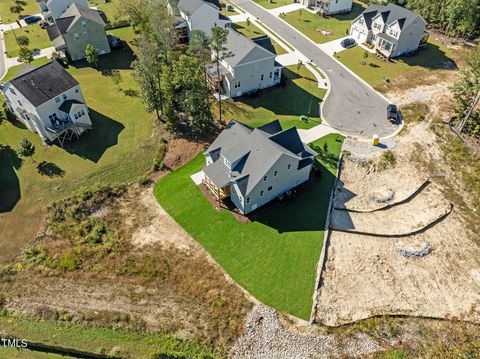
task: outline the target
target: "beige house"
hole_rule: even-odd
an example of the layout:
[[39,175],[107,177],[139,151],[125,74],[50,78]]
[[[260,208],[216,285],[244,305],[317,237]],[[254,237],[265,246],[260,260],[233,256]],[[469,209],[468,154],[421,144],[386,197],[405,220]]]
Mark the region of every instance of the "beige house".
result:
[[110,52],[110,47],[105,30],[105,23],[96,10],[74,3],[55,21],[55,24],[47,27],[49,37],[57,51],[66,52],[73,61],[79,60],[85,58],[85,50],[87,45],[91,44],[98,50],[99,54],[105,54]]

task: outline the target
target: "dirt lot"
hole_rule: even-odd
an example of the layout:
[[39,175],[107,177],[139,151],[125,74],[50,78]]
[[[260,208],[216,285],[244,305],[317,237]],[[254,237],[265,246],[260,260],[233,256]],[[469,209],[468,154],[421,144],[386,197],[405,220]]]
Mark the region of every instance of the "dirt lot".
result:
[[[334,206],[360,210],[372,209],[407,198],[430,175],[431,167],[446,177],[432,177],[430,185],[409,201],[384,211],[369,213],[355,213],[336,210],[332,211],[332,224],[340,228],[353,229],[386,234],[399,234],[420,228],[438,217],[448,209],[452,189],[444,186],[445,180],[449,182],[465,201],[464,206],[454,206],[452,213],[439,223],[420,234],[396,238],[377,237],[333,231],[328,249],[323,285],[320,289],[317,320],[321,323],[334,326],[378,315],[405,315],[440,318],[458,318],[480,323],[480,236],[467,225],[466,218],[478,217],[468,205],[468,194],[464,192],[454,171],[446,166],[437,139],[431,129],[429,120],[436,117],[449,118],[442,108],[447,84],[420,87],[411,91],[415,96],[399,96],[399,103],[404,105],[418,101],[420,92],[431,110],[426,121],[408,124],[407,129],[396,138],[397,144],[394,150],[395,164],[385,169],[379,169],[380,155],[376,154],[369,157],[351,156],[344,161]],[[429,246],[432,252],[424,256],[413,258],[399,254],[401,249],[413,252]]]

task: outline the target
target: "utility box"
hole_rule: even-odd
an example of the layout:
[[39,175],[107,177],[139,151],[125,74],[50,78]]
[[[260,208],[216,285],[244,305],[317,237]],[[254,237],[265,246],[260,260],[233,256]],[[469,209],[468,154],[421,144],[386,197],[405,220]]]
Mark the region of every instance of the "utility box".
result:
[[372,145],[376,146],[377,145],[379,144],[379,136],[375,134],[372,137]]

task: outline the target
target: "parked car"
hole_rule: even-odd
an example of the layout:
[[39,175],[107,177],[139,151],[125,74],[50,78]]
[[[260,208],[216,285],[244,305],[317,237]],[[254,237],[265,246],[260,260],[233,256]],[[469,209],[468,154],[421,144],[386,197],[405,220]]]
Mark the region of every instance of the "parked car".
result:
[[23,18],[26,24],[32,24],[40,21],[43,19],[39,16],[31,15],[33,16],[27,16]]
[[355,46],[356,45],[356,41],[354,39],[350,38],[347,38],[343,40],[342,39],[341,43],[340,43],[343,48],[351,48]]
[[393,104],[389,104],[387,107],[387,118],[390,122],[395,123],[399,118],[399,112],[397,106]]

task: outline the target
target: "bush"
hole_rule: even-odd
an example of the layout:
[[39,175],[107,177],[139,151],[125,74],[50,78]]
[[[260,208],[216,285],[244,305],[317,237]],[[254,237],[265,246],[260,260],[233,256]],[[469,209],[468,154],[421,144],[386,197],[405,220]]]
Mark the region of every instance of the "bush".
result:
[[70,271],[74,270],[78,268],[78,264],[76,259],[73,254],[69,253],[67,253],[63,255],[58,264],[58,267],[66,271]]

